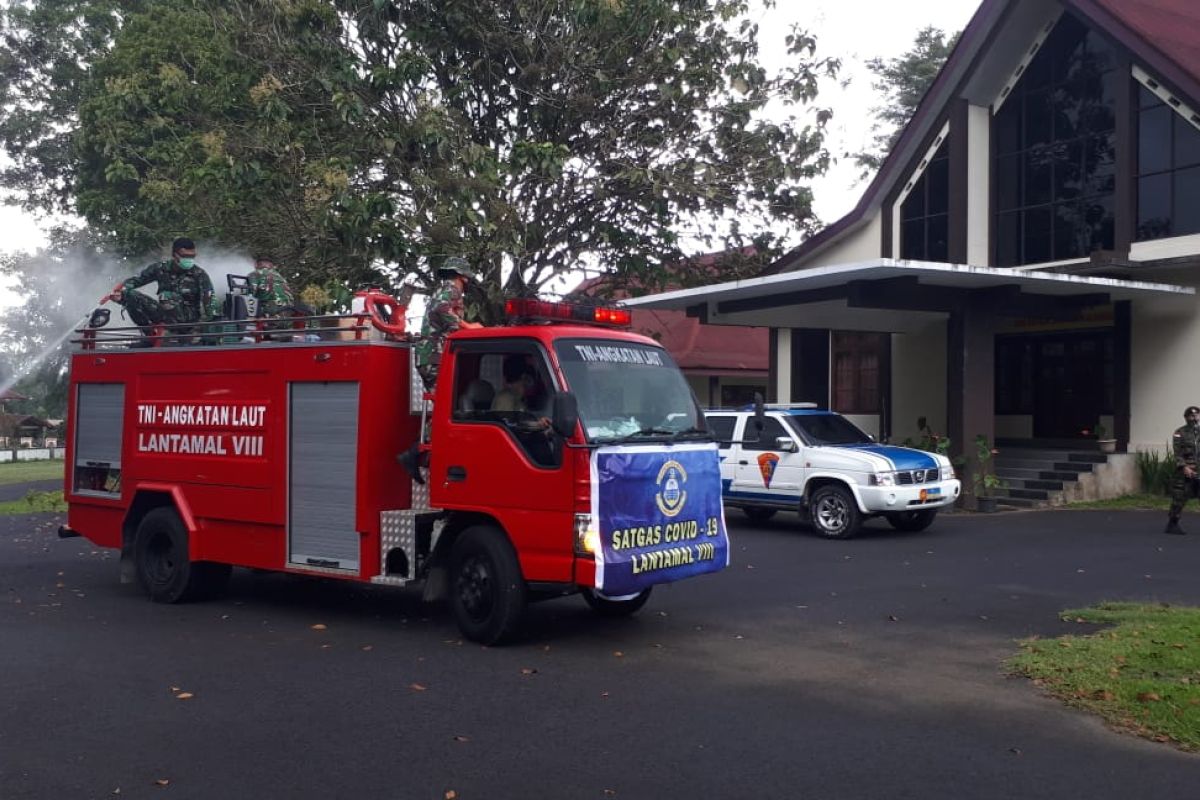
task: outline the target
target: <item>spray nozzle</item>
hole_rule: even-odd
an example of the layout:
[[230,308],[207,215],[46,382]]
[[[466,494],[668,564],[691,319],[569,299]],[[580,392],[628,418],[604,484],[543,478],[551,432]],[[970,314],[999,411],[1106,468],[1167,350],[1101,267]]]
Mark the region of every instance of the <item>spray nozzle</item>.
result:
[[87,324],[89,328],[97,328],[102,327],[109,322],[111,313],[109,309],[105,308],[96,308],[92,313]]

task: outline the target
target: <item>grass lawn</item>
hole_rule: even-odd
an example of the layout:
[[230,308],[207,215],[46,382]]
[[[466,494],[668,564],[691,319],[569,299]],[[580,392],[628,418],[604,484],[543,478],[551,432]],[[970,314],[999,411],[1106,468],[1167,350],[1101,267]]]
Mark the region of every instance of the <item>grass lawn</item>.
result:
[[[1102,500],[1069,503],[1066,508],[1073,510],[1099,509],[1104,510],[1144,510],[1167,511],[1170,506],[1170,497],[1159,495],[1140,493]],[[1185,506],[1185,516],[1188,510]],[[1194,502],[1191,508],[1195,508]]]
[[1069,635],[1054,639],[1029,639],[1021,642],[1022,653],[1009,661],[1009,667],[1068,704],[1101,715],[1110,725],[1161,742],[1172,742],[1187,750],[1200,750],[1200,608],[1124,603],[1105,603],[1093,608],[1063,611],[1063,620],[1109,627],[1082,635]]
[[25,497],[17,500],[0,502],[0,516],[16,515],[46,512],[65,512],[67,508],[61,490],[47,492],[43,491],[31,490]]
[[0,463],[0,485],[52,479],[62,479],[64,474],[64,460],[45,460],[43,461],[24,461]]

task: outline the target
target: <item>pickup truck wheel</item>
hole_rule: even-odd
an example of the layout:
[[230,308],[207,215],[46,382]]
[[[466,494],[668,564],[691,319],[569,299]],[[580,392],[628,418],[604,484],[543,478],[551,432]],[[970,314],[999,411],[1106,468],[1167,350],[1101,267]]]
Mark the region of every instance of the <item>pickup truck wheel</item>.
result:
[[861,517],[854,498],[848,490],[838,485],[827,485],[816,489],[809,502],[809,515],[811,523],[816,532],[824,538],[847,539],[856,535],[861,525]]
[[917,532],[928,528],[934,520],[937,514],[937,509],[925,509],[915,511],[890,513],[885,515],[888,521],[896,530],[907,532]]
[[758,507],[744,507],[742,510],[745,515],[751,522],[760,523],[768,521],[776,515],[777,509],[764,508]]
[[649,587],[634,595],[620,599],[605,597],[591,587],[582,589],[582,595],[589,606],[601,616],[612,618],[631,616],[641,609],[646,603],[651,595],[652,587]]
[[162,507],[151,510],[142,520],[137,529],[134,548],[134,560],[139,580],[153,601],[163,603],[178,603],[217,595],[227,585],[232,569],[230,565],[204,562],[191,562],[189,555],[189,534],[174,508]]
[[466,638],[487,645],[496,644],[511,636],[517,628],[527,603],[527,588],[515,553],[504,532],[492,526],[476,526],[463,531],[453,545],[451,552],[451,604],[458,626]]

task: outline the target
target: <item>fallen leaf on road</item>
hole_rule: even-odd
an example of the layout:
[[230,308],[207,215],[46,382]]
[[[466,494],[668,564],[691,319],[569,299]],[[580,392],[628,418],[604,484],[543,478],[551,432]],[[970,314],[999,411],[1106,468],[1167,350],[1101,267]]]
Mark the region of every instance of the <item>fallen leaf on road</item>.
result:
[[470,741],[469,737],[461,735],[456,735],[453,737],[455,742],[465,743]]
[[188,700],[194,697],[193,693],[187,692],[181,692],[175,695],[175,699],[180,700]]
[[888,616],[888,620],[892,622],[896,622],[900,621],[898,617],[894,615],[889,614]]
[[154,782],[157,786],[164,787],[168,786],[170,783],[170,779],[156,779]]
[[453,790],[448,790],[444,795],[445,800],[455,800],[457,797],[457,793]]
[[415,691],[422,692],[427,690],[427,687],[418,683],[412,683],[409,688]]
[[311,626],[311,629],[315,631],[322,631],[327,630],[327,625],[318,623]]
[[362,652],[363,651],[367,651],[368,652],[373,650],[373,645],[368,644],[361,647]]
[[525,667],[520,669],[521,675],[532,675],[537,673],[537,669]]
[[619,658],[624,657],[624,653],[621,651],[614,651],[613,656]]

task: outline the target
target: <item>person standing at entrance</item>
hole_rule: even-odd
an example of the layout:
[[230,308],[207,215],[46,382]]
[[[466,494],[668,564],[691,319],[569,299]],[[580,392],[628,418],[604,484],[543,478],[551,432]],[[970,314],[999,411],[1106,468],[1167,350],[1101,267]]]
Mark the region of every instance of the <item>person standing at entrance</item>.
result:
[[1200,499],[1200,475],[1197,471],[1197,460],[1200,455],[1200,407],[1190,406],[1184,410],[1185,425],[1177,429],[1173,435],[1173,449],[1176,469],[1171,488],[1172,499],[1166,533],[1181,535],[1187,533],[1179,525],[1179,518],[1187,501],[1193,497]]

